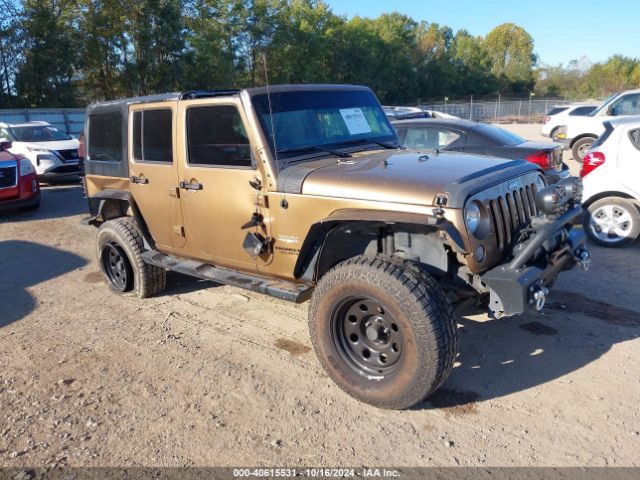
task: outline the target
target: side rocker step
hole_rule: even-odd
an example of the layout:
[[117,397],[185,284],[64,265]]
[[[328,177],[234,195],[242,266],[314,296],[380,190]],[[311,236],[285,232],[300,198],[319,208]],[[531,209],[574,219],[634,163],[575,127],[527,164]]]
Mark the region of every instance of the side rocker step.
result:
[[199,278],[254,291],[297,303],[302,303],[310,298],[313,286],[309,284],[301,284],[275,279],[270,279],[258,276],[213,266],[208,264],[192,260],[183,260],[151,249],[142,253],[143,260],[147,263],[158,267]]

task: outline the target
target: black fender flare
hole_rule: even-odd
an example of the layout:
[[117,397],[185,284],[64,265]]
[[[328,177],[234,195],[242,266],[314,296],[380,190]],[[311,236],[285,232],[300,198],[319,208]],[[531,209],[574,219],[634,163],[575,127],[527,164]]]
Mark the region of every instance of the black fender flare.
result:
[[302,245],[294,270],[294,277],[298,279],[314,280],[316,276],[316,268],[322,248],[331,230],[340,224],[348,222],[370,222],[390,224],[402,224],[419,225],[433,227],[446,233],[452,244],[452,248],[456,251],[463,254],[467,254],[461,234],[450,221],[435,215],[410,213],[410,212],[357,209],[346,209],[335,212],[311,226]]
[[[133,197],[129,191],[114,189],[104,189],[96,194],[88,197],[89,207],[91,216],[86,223],[99,227],[105,221],[127,215],[128,211],[130,210],[141,231],[146,248],[151,249],[155,249],[155,242],[139,209]],[[118,206],[119,210],[115,215],[110,211],[114,206]]]

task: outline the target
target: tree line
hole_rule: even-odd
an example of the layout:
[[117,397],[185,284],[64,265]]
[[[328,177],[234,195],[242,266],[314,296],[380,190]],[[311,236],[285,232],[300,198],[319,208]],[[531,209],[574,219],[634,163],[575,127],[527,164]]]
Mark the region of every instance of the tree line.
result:
[[334,14],[323,0],[0,0],[0,107],[60,107],[83,106],[92,101],[180,90],[225,88],[264,85],[267,74],[271,83],[353,83],[370,85],[384,103],[409,104],[437,98],[537,92],[548,95],[602,95],[631,84],[640,85],[640,61],[618,57],[585,69],[569,67],[538,67],[532,36],[519,26],[511,23],[499,25],[485,36],[475,36],[462,29],[454,33],[448,26],[416,20],[395,12],[372,18],[347,18]]

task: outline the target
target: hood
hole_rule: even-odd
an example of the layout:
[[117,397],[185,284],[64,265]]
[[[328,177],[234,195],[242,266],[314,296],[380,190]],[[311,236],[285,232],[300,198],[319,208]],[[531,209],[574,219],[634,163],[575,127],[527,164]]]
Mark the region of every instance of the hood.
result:
[[18,145],[26,147],[39,148],[50,150],[63,150],[78,149],[79,145],[79,141],[76,139],[71,139],[69,140],[54,141],[40,142],[20,142],[18,141],[14,142],[14,145],[19,146]]
[[505,180],[538,169],[535,165],[527,162],[453,152],[426,152],[394,150],[340,161],[325,159],[289,167],[281,172],[284,181],[279,185],[288,193],[293,193],[292,188],[302,194],[419,205],[432,205],[437,194],[447,193],[449,197],[448,207],[460,208],[469,195]]

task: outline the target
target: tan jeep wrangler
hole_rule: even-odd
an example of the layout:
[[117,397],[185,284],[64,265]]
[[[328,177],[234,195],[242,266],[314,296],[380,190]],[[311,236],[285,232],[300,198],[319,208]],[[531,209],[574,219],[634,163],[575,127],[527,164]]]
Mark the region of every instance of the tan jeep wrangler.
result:
[[87,108],[85,186],[92,217],[89,222],[99,227],[96,250],[104,277],[112,291],[147,297],[164,290],[167,269],[297,302],[310,299],[309,333],[317,356],[331,378],[344,390],[362,401],[384,408],[406,408],[426,398],[445,381],[457,354],[456,322],[451,308],[464,301],[483,302],[496,317],[522,313],[529,305],[539,309],[559,272],[590,260],[582,231],[570,229],[581,214],[581,183],[572,177],[552,186],[534,164],[466,154],[402,150],[374,94],[367,87],[335,85],[297,85],[229,91],[195,91],[96,103]]

